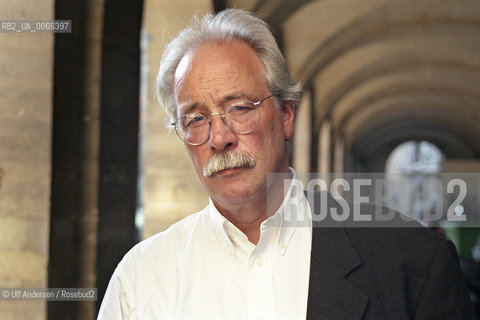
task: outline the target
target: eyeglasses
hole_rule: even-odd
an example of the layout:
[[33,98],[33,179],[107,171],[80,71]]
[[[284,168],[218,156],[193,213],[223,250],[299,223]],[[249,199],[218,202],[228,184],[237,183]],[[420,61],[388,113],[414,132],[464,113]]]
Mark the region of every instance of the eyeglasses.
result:
[[171,125],[174,126],[177,134],[183,141],[191,145],[200,145],[206,142],[210,138],[212,116],[220,115],[225,125],[236,134],[248,134],[255,130],[260,120],[260,112],[259,108],[261,103],[275,95],[271,95],[256,102],[248,101],[248,100],[237,102],[227,107],[223,113],[212,113],[208,116],[201,113],[188,113],[181,116]]

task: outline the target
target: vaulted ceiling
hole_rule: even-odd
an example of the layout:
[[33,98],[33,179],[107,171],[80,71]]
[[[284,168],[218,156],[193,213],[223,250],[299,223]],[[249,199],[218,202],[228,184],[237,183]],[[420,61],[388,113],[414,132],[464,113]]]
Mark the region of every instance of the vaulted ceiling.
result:
[[340,136],[344,142],[345,152],[352,161],[368,161],[373,157],[384,159],[389,152],[400,143],[409,140],[427,140],[437,145],[448,158],[479,158],[480,151],[480,0],[314,0],[265,0],[261,1],[227,1],[227,5],[255,11],[274,27],[294,77],[302,81],[311,94],[313,113],[312,130],[314,139],[319,133],[321,124],[326,118],[331,122],[333,141]]

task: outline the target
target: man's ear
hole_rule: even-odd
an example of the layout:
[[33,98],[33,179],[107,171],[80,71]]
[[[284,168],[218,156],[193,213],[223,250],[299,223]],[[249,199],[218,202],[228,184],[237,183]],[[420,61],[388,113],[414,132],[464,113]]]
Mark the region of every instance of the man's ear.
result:
[[294,129],[295,115],[295,105],[294,101],[285,101],[282,110],[283,121],[285,140],[289,140],[293,134]]

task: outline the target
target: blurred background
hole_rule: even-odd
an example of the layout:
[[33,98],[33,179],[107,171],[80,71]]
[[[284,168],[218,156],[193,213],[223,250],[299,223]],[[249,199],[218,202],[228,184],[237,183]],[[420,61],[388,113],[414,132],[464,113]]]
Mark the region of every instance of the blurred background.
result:
[[[200,209],[207,204],[207,196],[198,183],[180,140],[166,128],[166,115],[154,99],[152,88],[164,46],[176,33],[190,22],[192,16],[233,7],[253,11],[271,25],[294,78],[304,83],[305,94],[297,115],[295,136],[290,145],[292,165],[298,172],[399,172],[413,181],[400,205],[411,209],[427,207],[435,194],[416,184],[421,178],[448,172],[480,173],[480,2],[476,0],[175,0],[116,1],[108,0],[24,0],[20,1],[0,0],[0,20],[72,20],[72,33],[0,33],[0,288],[98,288],[99,302],[0,301],[0,319],[94,319],[112,272],[127,250],[137,242],[165,229],[174,222]],[[475,302],[480,285],[477,240],[479,229],[456,225],[436,231],[451,238],[459,250],[465,275]],[[479,189],[470,192],[469,207],[454,208],[479,213]]]

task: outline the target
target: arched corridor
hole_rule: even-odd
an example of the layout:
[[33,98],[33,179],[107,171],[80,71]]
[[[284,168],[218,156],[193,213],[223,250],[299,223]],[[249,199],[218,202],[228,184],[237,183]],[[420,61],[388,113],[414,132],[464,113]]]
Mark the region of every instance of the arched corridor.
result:
[[[194,174],[182,143],[166,124],[166,115],[153,96],[153,85],[165,44],[191,21],[192,16],[234,7],[254,12],[271,25],[294,78],[303,82],[305,91],[301,105],[297,112],[295,135],[289,143],[292,166],[300,173],[383,172],[389,156],[396,147],[408,141],[426,141],[436,146],[443,155],[442,172],[480,172],[480,2],[476,0],[147,0],[123,4],[108,0],[32,1],[15,2],[0,0],[0,20],[31,20],[72,19],[73,32],[69,34],[51,34],[1,33],[0,42],[0,151],[0,258],[0,287],[96,287],[101,298],[113,269],[127,250],[137,241],[164,230],[176,221],[204,207],[209,200]],[[0,300],[0,319],[58,319],[93,319],[99,303],[29,301],[16,304]]]

